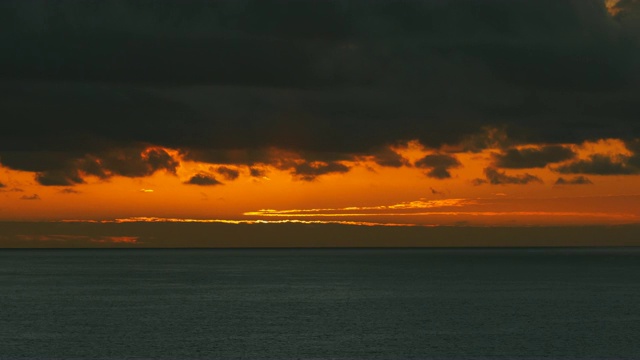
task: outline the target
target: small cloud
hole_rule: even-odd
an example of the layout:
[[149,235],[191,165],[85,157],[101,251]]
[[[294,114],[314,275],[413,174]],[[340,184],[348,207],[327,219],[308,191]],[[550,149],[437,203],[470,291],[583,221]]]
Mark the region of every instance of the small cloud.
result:
[[19,188],[3,189],[5,188],[0,187],[0,192],[24,192],[24,190]]
[[343,164],[336,162],[323,162],[317,161],[315,162],[305,162],[294,166],[293,173],[300,179],[304,181],[311,181],[315,180],[318,176],[333,173],[347,173],[350,169],[349,167]]
[[443,195],[444,193],[445,192],[439,191],[437,190],[432,187],[430,187],[430,190],[432,194],[437,195]]
[[566,179],[562,177],[559,177],[555,183],[555,185],[584,185],[593,184],[591,180],[584,176],[578,176],[570,179]]
[[29,196],[28,195],[24,195],[21,197],[19,198],[22,200],[41,200],[40,196],[38,194],[34,194]]
[[430,154],[415,162],[415,166],[419,168],[426,168],[431,170],[425,174],[429,177],[439,179],[444,179],[452,177],[449,171],[452,168],[460,167],[462,165],[455,156],[444,154]]
[[152,189],[143,189],[145,188],[138,190],[143,193],[152,193],[155,191]]
[[472,185],[477,186],[479,186],[487,183],[488,181],[484,179],[478,178],[472,180]]
[[373,154],[374,158],[373,161],[379,165],[387,167],[399,167],[408,165],[408,161],[402,156],[396,152],[389,148],[385,148]]
[[518,184],[522,185],[534,182],[538,183],[542,183],[542,180],[538,177],[527,173],[522,175],[513,175],[515,176],[508,175],[504,172],[501,172],[494,168],[490,167],[484,169],[486,178],[489,183],[493,185],[512,184]]
[[65,188],[61,190],[60,189],[59,193],[66,194],[79,194],[82,192],[77,190],[76,190],[72,188]]
[[263,177],[266,175],[266,171],[265,170],[253,167],[251,167],[249,168],[250,176],[255,177]]
[[5,185],[4,184],[0,182],[0,188],[4,188],[7,186]]
[[223,184],[212,176],[205,174],[195,174],[197,175],[192,176],[189,180],[184,183],[190,185],[207,186],[221,185]]
[[221,166],[223,167],[219,167],[216,171],[217,173],[222,175],[226,180],[234,180],[239,177],[239,172],[238,170],[227,167]]

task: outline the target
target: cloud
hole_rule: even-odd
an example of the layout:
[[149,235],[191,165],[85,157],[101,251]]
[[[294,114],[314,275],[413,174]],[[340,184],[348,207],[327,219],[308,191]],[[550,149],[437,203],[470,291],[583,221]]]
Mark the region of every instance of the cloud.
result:
[[250,176],[255,177],[262,177],[266,175],[266,171],[264,169],[254,168],[256,167],[251,167],[249,168]]
[[408,165],[408,160],[403,157],[399,154],[391,149],[387,147],[379,151],[373,153],[373,161],[379,165],[389,167],[399,167]]
[[[72,185],[84,181],[85,175],[139,177],[157,170],[175,171],[175,166],[164,153],[152,153],[142,160],[136,152],[113,157],[114,149],[129,149],[149,144],[174,149],[215,164],[257,164],[266,149],[277,148],[300,153],[305,161],[341,161],[354,156],[373,155],[382,166],[400,166],[403,161],[390,154],[376,154],[381,148],[416,139],[432,150],[450,144],[473,152],[498,144],[576,144],[599,138],[639,138],[640,44],[636,23],[637,2],[622,0],[614,17],[600,0],[548,2],[532,0],[514,2],[493,0],[393,1],[250,1],[178,2],[158,6],[131,0],[113,2],[41,1],[6,0],[0,25],[0,66],[3,130],[0,134],[0,154],[3,164],[14,169],[37,172],[43,184]],[[499,129],[505,137],[486,138],[486,129]],[[202,155],[226,153],[224,163]],[[446,176],[447,169],[434,169],[434,177]],[[235,151],[247,154],[245,158],[226,156]],[[324,159],[312,153],[342,158]]]
[[24,192],[24,190],[20,188],[13,188],[7,189],[5,185],[4,187],[0,187],[0,192]]
[[346,173],[351,169],[349,167],[343,164],[335,162],[317,162],[306,162],[298,164],[293,167],[293,174],[301,180],[306,181],[313,181],[319,176],[327,174]]
[[59,192],[63,194],[79,194],[83,192],[76,190],[72,188],[63,188],[65,189],[61,189]]
[[619,156],[615,159],[609,156],[600,154],[595,154],[586,159],[579,160],[559,167],[554,170],[564,174],[581,174],[604,175],[627,175],[638,174],[640,173],[640,169],[629,162],[630,159],[634,159],[633,157]]
[[223,167],[219,167],[216,171],[217,173],[222,175],[226,180],[234,180],[239,177],[239,172],[237,169],[233,169],[228,167],[221,166]]
[[3,154],[3,164],[14,169],[26,171],[36,171],[36,180],[40,185],[55,186],[69,186],[84,183],[85,176],[94,176],[105,179],[115,176],[136,177],[142,177],[150,175],[160,170],[164,170],[174,175],[179,162],[163,149],[139,145],[134,147],[114,148],[106,149],[100,152],[82,155],[72,152],[51,152],[43,153],[34,151],[24,152],[8,152]]
[[632,152],[631,156],[627,157],[626,161],[628,166],[640,169],[640,138],[636,139],[630,140],[625,143],[627,149]]
[[189,180],[185,182],[185,184],[194,185],[205,186],[222,185],[221,181],[216,180],[213,176],[205,174],[197,174],[193,176],[189,179]]
[[419,168],[431,169],[425,174],[429,177],[440,179],[450,178],[451,176],[449,169],[454,168],[461,166],[460,162],[458,161],[456,157],[452,155],[442,154],[430,154],[415,162],[415,166]]
[[542,168],[550,164],[569,160],[575,157],[576,153],[571,149],[567,147],[555,145],[545,146],[537,148],[528,148],[520,149],[512,148],[507,150],[503,153],[493,155],[495,166],[501,168],[523,169],[524,168]]
[[493,185],[516,184],[528,184],[533,182],[538,183],[542,183],[542,180],[536,176],[526,173],[522,175],[518,175],[512,176],[491,167],[488,167],[483,170],[487,180],[481,179],[476,179],[473,181],[474,185],[480,185],[488,182],[489,184]]
[[19,198],[22,200],[41,200],[40,196],[38,194],[34,194],[32,195],[24,195]]
[[577,176],[569,179],[562,178],[564,177],[559,177],[555,183],[555,185],[582,185],[593,184],[591,180],[590,181],[587,177],[581,176]]
[[64,170],[56,170],[41,172],[36,173],[35,179],[40,185],[51,186],[72,186],[72,185],[84,183],[84,179],[80,175],[77,169],[69,168]]
[[0,182],[0,188],[4,188],[7,186],[5,185],[4,184]]

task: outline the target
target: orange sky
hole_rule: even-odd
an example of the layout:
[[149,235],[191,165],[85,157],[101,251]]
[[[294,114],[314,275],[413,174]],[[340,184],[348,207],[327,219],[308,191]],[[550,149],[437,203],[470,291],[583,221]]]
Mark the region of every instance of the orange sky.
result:
[[[38,185],[32,173],[0,168],[0,180],[5,185],[0,191],[0,220],[111,220],[135,217],[212,220],[258,220],[351,221],[386,224],[429,225],[533,225],[617,224],[640,223],[640,175],[585,176],[591,184],[571,185],[555,185],[559,176],[569,180],[575,175],[560,175],[553,169],[563,164],[552,164],[543,168],[498,170],[510,176],[529,174],[538,177],[542,182],[533,181],[527,184],[478,184],[477,179],[484,178],[483,170],[494,161],[492,155],[499,149],[455,153],[461,166],[450,168],[451,179],[436,179],[425,176],[425,170],[413,166],[383,167],[366,158],[344,163],[352,167],[349,172],[321,175],[311,181],[302,180],[286,171],[269,165],[261,166],[265,176],[251,177],[247,166],[223,165],[240,172],[236,180],[227,179],[215,171],[222,165],[199,163],[183,160],[178,152],[167,149],[180,164],[175,174],[159,171],[151,176],[138,178],[112,177],[105,180],[88,177],[87,183],[69,187]],[[571,147],[583,159],[594,153],[612,155],[628,153],[621,141],[602,140]],[[416,141],[394,149],[411,164],[433,151],[424,149]],[[209,174],[223,183],[212,186],[186,185],[186,181],[195,174]],[[297,155],[283,152],[274,154],[287,159]]]

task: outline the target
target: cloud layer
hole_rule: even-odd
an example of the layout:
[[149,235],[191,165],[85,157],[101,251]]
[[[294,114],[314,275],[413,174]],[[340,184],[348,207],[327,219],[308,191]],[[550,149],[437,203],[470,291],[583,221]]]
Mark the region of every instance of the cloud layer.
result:
[[[0,114],[3,122],[0,140],[1,163],[11,168],[36,172],[42,185],[71,185],[85,181],[82,175],[143,177],[159,170],[176,171],[171,158],[159,151],[140,158],[139,151],[149,145],[179,149],[193,159],[211,162],[211,153],[231,164],[265,164],[264,149],[276,148],[300,153],[306,163],[288,166],[300,179],[349,170],[340,160],[372,155],[381,166],[406,165],[405,160],[381,148],[416,139],[429,148],[462,144],[489,145],[479,139],[490,129],[503,129],[511,144],[548,144],[540,151],[510,149],[495,158],[497,168],[543,167],[572,157],[570,149],[554,146],[603,138],[640,139],[639,106],[640,90],[640,38],[638,1],[619,1],[612,16],[602,0],[560,1],[543,0],[343,1],[275,1],[269,0],[197,1],[162,3],[142,1],[95,2],[7,0],[0,5]],[[603,159],[593,158],[591,164],[576,162],[561,172],[601,173]],[[447,178],[449,166],[428,166],[430,177]],[[629,165],[608,173],[631,173]],[[229,155],[240,152],[248,155],[244,161]]]

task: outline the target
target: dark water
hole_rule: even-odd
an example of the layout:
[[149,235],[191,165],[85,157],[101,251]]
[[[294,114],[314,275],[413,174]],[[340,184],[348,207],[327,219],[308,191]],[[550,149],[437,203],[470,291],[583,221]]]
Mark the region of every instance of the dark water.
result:
[[468,359],[525,359],[640,358],[640,250],[630,249],[423,250],[0,250],[0,358],[98,358],[343,359]]

